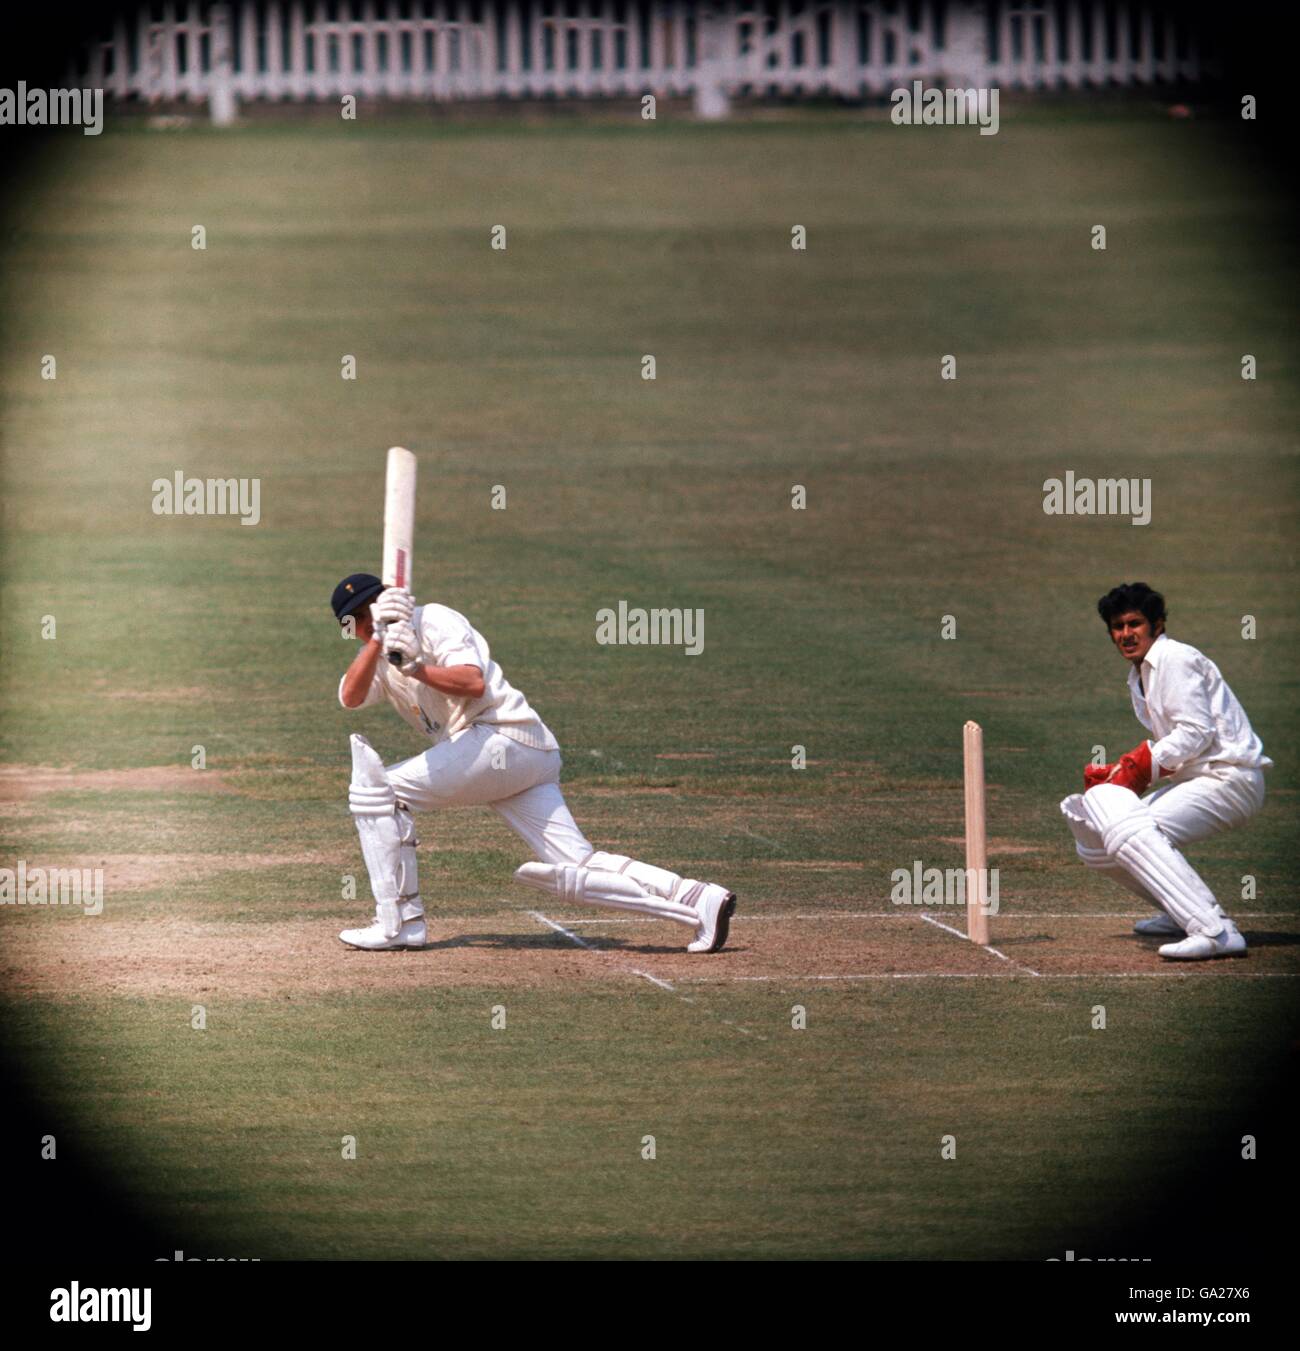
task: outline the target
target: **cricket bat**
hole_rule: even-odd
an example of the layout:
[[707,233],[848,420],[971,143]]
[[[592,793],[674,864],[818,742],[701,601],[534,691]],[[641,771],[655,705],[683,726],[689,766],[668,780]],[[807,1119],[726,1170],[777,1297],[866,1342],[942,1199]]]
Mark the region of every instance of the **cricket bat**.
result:
[[[417,461],[413,453],[401,447],[392,447],[387,453],[382,565],[382,580],[385,585],[410,589],[415,507]],[[401,654],[394,652],[389,654],[390,664],[401,664]]]

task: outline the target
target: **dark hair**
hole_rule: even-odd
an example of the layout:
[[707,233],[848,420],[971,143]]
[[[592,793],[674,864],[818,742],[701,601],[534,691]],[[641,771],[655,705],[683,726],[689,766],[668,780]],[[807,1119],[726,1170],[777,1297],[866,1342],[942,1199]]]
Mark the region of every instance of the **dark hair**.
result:
[[1140,612],[1148,621],[1154,634],[1158,623],[1166,620],[1167,615],[1164,597],[1144,582],[1124,583],[1114,588],[1098,601],[1097,610],[1108,628],[1115,617],[1134,610]]

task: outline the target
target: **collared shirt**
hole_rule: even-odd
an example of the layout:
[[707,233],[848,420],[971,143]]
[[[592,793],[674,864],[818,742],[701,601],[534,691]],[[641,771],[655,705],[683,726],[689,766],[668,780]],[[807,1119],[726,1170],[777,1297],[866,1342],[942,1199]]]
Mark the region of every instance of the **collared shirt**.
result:
[[[558,742],[521,693],[507,682],[498,664],[492,658],[486,641],[461,614],[442,605],[428,604],[415,608],[412,624],[420,638],[420,658],[426,665],[447,666],[473,665],[483,673],[484,694],[477,699],[459,698],[434,689],[405,675],[381,657],[369,690],[360,707],[369,707],[386,698],[407,723],[437,744],[478,723],[528,746],[546,750],[559,750]],[[339,700],[342,704],[343,679],[339,686]]]
[[1214,763],[1264,769],[1274,763],[1264,755],[1261,740],[1254,734],[1244,710],[1214,663],[1196,648],[1161,635],[1155,640],[1141,664],[1141,681],[1137,669],[1130,666],[1128,680],[1136,718],[1153,733],[1152,760],[1156,778],[1160,769],[1190,777]]

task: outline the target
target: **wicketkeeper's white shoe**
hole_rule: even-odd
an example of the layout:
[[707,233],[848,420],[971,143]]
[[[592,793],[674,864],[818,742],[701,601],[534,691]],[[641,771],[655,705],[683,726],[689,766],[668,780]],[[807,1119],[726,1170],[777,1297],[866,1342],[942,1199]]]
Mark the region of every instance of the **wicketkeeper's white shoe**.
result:
[[1185,935],[1185,930],[1167,914],[1161,914],[1138,920],[1133,927],[1135,933],[1146,936],[1162,936]]
[[696,939],[688,945],[688,953],[710,953],[723,948],[728,935],[730,921],[735,911],[736,901],[734,894],[715,884],[698,884],[702,892],[695,904],[700,917]]
[[1201,960],[1246,955],[1247,946],[1244,938],[1234,925],[1229,924],[1219,935],[1212,937],[1201,935],[1190,935],[1180,942],[1162,945],[1158,950],[1160,956],[1170,960]]
[[427,930],[425,920],[420,918],[403,922],[396,938],[388,938],[378,921],[363,929],[352,929],[343,931],[338,935],[342,942],[355,948],[367,950],[379,950],[423,947],[427,941]]

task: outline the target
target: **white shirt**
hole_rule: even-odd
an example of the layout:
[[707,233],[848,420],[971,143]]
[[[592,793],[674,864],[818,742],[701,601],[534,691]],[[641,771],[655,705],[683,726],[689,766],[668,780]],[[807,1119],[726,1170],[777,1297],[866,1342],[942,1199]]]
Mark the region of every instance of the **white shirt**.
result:
[[[420,658],[426,665],[443,666],[471,665],[483,672],[484,694],[477,699],[450,696],[405,675],[381,656],[372,683],[360,707],[370,707],[386,697],[400,715],[414,729],[428,736],[435,745],[474,725],[484,725],[527,746],[548,750],[559,750],[557,741],[520,692],[507,682],[498,664],[491,657],[487,642],[460,613],[442,605],[428,604],[415,608],[412,624],[420,638]],[[339,686],[339,700],[342,705],[343,678]]]
[[1154,736],[1152,747],[1153,780],[1158,780],[1160,768],[1187,777],[1204,772],[1209,765],[1218,764],[1264,769],[1272,766],[1243,709],[1213,662],[1197,649],[1161,634],[1153,643],[1141,665],[1141,682],[1136,668],[1130,668],[1128,680],[1136,717]]

